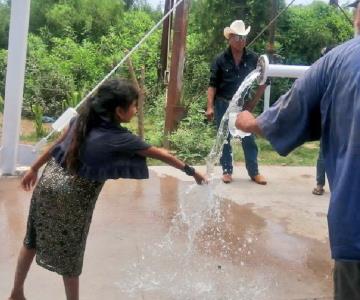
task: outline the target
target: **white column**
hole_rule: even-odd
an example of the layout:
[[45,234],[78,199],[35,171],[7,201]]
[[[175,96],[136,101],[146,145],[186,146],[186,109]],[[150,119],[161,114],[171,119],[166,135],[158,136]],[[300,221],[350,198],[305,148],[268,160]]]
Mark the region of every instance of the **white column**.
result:
[[30,0],[11,0],[11,12],[9,38],[7,69],[5,91],[5,100],[2,135],[2,146],[0,160],[0,170],[1,174],[14,174],[16,170],[20,129],[21,114],[23,97],[24,80],[26,59],[28,29],[29,25],[30,4]]
[[265,90],[264,95],[264,111],[268,109],[270,105],[270,97],[271,89],[271,85],[268,85]]

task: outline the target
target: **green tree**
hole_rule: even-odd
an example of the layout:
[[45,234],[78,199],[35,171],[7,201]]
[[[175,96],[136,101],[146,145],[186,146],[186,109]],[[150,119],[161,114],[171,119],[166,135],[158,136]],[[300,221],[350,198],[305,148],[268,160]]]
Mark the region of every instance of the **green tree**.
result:
[[9,26],[10,12],[10,8],[8,4],[0,2],[0,48],[7,49],[8,42]]
[[46,14],[49,9],[54,5],[59,2],[61,1],[59,0],[31,0],[30,21],[29,27],[29,31],[33,33],[39,33],[41,28],[45,26],[47,22],[46,18]]
[[83,91],[94,85],[100,80],[105,73],[104,58],[98,54],[98,46],[90,42],[84,41],[81,45],[69,38],[60,39],[56,38],[51,39],[52,48],[45,44],[41,37],[30,34],[27,65],[25,81],[24,114],[27,115],[31,113],[31,107],[36,103],[40,103],[44,108],[44,114],[55,116],[61,114],[63,101],[71,98],[72,93],[76,91]]
[[339,44],[353,37],[353,29],[350,23],[339,10],[335,7],[319,1],[307,6],[294,6],[288,11],[286,21],[279,23],[278,29],[279,33],[277,37],[280,46],[279,53],[284,57],[288,63],[295,64],[311,64],[320,57],[320,52],[323,47],[331,45]]
[[[93,42],[87,39],[79,42],[70,37],[43,37],[38,35],[30,34],[29,39],[28,56],[26,74],[24,105],[24,114],[31,117],[31,107],[36,103],[40,103],[44,108],[44,114],[55,116],[61,114],[64,101],[68,101],[75,92],[79,92],[82,97],[94,87],[125,55],[125,51],[134,47],[141,38],[155,23],[152,16],[143,11],[127,11],[117,27],[110,27],[108,34],[101,37],[99,42]],[[132,57],[135,70],[145,65],[146,71],[146,84],[151,88],[156,81],[156,70],[160,35],[159,30],[146,41]],[[124,78],[128,77],[126,62],[118,71]],[[149,102],[153,98],[149,97]]]
[[[189,26],[191,34],[199,34],[199,44],[201,44],[200,51],[206,55],[210,61],[217,53],[223,50],[226,45],[223,34],[223,29],[231,24],[231,22],[237,19],[243,19],[246,25],[252,27],[248,40],[250,41],[256,37],[260,32],[270,21],[270,0],[246,0],[242,1],[232,0],[198,0],[193,3],[190,15],[190,21]],[[261,37],[256,45],[252,46],[264,53],[265,42],[267,39],[267,32],[261,36]],[[279,0],[279,5],[281,9],[285,4],[284,0]],[[261,48],[257,45],[261,45]]]
[[7,50],[3,49],[0,49],[0,95],[3,95],[4,97],[5,91],[5,81],[6,73],[7,67],[6,69],[7,63]]
[[99,1],[97,0],[72,0],[74,1],[61,2],[52,6],[46,13],[46,25],[50,33],[58,37],[63,37],[71,35],[79,42],[85,39],[89,39],[93,41],[99,40],[102,36],[107,34],[109,30],[112,26],[116,26],[123,16],[124,10],[124,6],[122,1],[106,0]]

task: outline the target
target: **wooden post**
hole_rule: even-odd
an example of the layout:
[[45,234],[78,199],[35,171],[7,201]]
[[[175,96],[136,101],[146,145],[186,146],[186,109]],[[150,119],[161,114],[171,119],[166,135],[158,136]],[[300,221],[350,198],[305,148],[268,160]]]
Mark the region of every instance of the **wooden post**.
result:
[[[171,14],[164,20],[163,24],[162,35],[161,46],[160,59],[158,69],[158,82],[162,81],[165,83],[164,79],[166,80],[165,75],[164,77],[165,72],[167,69],[168,65],[169,43],[171,35],[172,23],[173,17],[172,19],[173,14]],[[165,0],[165,2],[164,15],[165,15],[172,9],[174,0]]]
[[144,90],[145,74],[145,70],[143,66],[141,69],[141,84],[139,85],[133,66],[130,56],[127,61],[131,78],[132,81],[134,85],[135,85],[139,92],[138,107],[138,135],[142,138],[144,138],[144,115],[143,111],[144,103]]
[[189,0],[184,0],[179,5],[176,10],[174,29],[172,53],[171,58],[170,79],[168,88],[166,108],[166,112],[164,136],[164,146],[169,148],[168,136],[175,128],[179,110],[179,105],[181,96],[183,73],[185,57],[185,52],[186,38],[188,18]]
[[140,88],[140,94],[138,102],[138,135],[142,138],[144,138],[144,112],[145,92],[145,68],[143,65],[141,69]]
[[[268,44],[267,51],[269,55],[273,55],[275,53],[275,49],[274,45],[275,41],[276,21],[275,21],[270,25],[269,30],[269,40]],[[274,19],[276,16],[278,7],[277,2],[277,0],[271,0],[271,9],[270,14],[271,12],[270,21]]]

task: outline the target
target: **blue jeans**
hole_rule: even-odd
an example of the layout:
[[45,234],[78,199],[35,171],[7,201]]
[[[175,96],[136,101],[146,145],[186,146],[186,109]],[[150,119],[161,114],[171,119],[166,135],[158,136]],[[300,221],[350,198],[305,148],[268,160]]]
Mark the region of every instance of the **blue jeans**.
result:
[[[259,174],[257,158],[258,154],[258,148],[256,144],[254,135],[244,137],[241,141],[241,144],[243,149],[245,160],[246,168],[248,173],[251,178]],[[224,144],[222,155],[220,159],[220,163],[223,170],[223,174],[233,174],[233,161],[231,144],[230,143],[231,135],[229,134],[227,138],[228,143]],[[217,128],[219,128],[222,118],[228,107],[229,102],[221,99],[215,99],[215,113],[214,115],[216,123]]]
[[324,186],[325,184],[325,169],[324,160],[321,147],[321,141],[320,143],[319,156],[318,156],[316,168],[316,177],[317,185],[321,185]]

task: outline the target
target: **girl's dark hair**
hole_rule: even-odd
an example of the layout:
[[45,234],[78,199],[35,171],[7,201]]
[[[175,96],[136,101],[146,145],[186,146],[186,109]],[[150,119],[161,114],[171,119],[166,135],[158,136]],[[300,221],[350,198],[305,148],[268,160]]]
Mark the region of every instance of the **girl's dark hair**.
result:
[[80,168],[80,161],[79,159],[81,147],[85,139],[91,128],[96,127],[103,120],[114,123],[116,122],[115,113],[115,108],[120,107],[127,110],[132,103],[138,99],[139,94],[137,89],[129,81],[121,79],[110,79],[103,83],[99,88],[96,94],[87,99],[84,104],[80,107],[78,116],[76,121],[71,143],[65,157],[65,163],[70,172],[74,173]]

